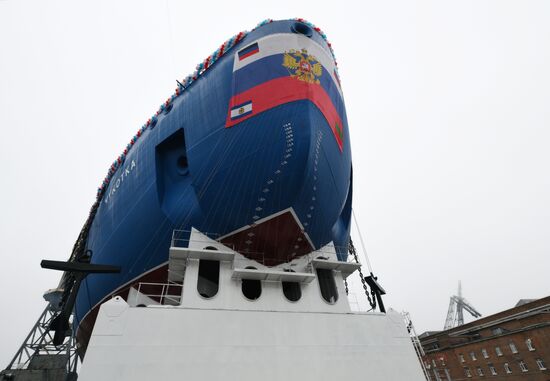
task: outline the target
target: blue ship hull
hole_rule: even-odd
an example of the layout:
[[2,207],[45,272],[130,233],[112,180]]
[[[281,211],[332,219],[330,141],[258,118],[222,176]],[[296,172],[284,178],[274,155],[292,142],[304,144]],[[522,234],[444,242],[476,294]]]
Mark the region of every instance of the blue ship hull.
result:
[[[119,265],[122,270],[120,274],[110,275],[92,274],[82,283],[75,306],[77,334],[81,347],[85,347],[100,303],[113,295],[127,295],[128,286],[147,276],[166,277],[165,266],[174,229],[190,232],[193,227],[235,248],[241,253],[262,252],[266,265],[276,265],[332,242],[339,248],[339,259],[346,260],[350,225],[352,184],[350,145],[345,110],[340,109],[341,135],[337,136],[326,115],[315,102],[305,99],[283,102],[228,126],[227,121],[232,118],[231,100],[234,95],[233,80],[238,51],[263,38],[281,34],[296,35],[294,20],[269,23],[252,31],[172,102],[129,151],[109,182],[89,231],[86,248],[92,252],[92,263]],[[324,38],[315,31],[307,38],[330,54],[330,50]],[[256,231],[252,240],[242,233]],[[246,107],[237,111],[247,112]]]

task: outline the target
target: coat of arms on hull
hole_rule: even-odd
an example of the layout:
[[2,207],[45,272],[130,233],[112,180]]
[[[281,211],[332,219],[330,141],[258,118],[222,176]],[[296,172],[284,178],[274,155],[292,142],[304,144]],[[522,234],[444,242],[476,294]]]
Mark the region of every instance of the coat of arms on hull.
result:
[[291,77],[295,78],[302,81],[313,84],[319,84],[320,82],[318,78],[322,75],[322,66],[313,55],[309,55],[306,49],[299,51],[293,49],[284,53],[283,66],[287,68]]

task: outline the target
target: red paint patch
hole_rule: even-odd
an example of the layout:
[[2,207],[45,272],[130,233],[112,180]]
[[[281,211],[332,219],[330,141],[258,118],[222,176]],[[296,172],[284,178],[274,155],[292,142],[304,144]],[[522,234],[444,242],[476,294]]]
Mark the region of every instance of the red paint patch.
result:
[[309,242],[302,229],[291,212],[289,211],[258,224],[223,238],[221,242],[242,254],[248,258],[255,260],[267,266],[274,266],[279,264],[288,262],[295,258],[300,257],[313,251],[314,249]]

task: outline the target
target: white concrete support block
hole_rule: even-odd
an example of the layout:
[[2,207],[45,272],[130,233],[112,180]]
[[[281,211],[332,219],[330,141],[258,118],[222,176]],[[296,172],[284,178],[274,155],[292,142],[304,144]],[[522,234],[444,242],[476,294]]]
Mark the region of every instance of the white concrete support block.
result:
[[303,312],[183,308],[160,306],[141,308],[131,308],[121,299],[114,299],[102,305],[79,377],[81,381],[112,380],[130,381],[171,380],[245,381],[250,380],[274,381],[350,379],[373,380],[423,380],[422,372],[402,317],[394,312],[385,314]]

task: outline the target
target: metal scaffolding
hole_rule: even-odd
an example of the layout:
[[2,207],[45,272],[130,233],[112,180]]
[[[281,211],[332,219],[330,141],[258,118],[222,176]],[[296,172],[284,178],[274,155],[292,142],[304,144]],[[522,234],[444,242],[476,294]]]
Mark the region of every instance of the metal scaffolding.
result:
[[50,330],[51,323],[59,313],[59,309],[52,306],[49,302],[46,307],[25,339],[6,369],[0,372],[0,380],[12,380],[16,381],[22,379],[31,381],[36,380],[58,380],[73,381],[77,379],[77,373],[78,357],[76,351],[75,339],[72,333],[66,336],[62,344],[57,346],[53,344],[54,332]]

